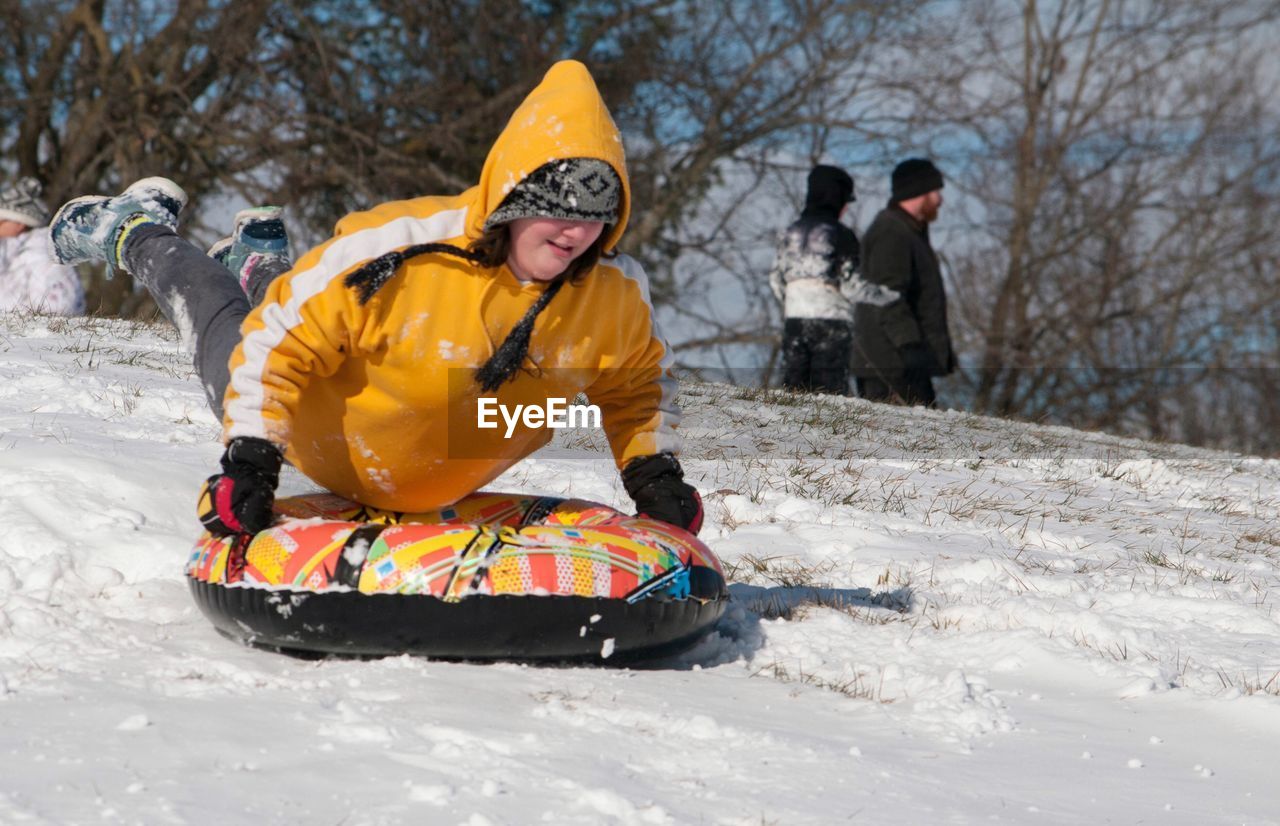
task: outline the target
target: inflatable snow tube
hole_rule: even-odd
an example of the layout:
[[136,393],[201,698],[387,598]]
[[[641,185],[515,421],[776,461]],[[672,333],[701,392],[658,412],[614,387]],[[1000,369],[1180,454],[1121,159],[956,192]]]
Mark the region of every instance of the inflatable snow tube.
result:
[[187,568],[188,583],[200,608],[221,633],[250,644],[289,651],[349,655],[412,654],[451,659],[582,660],[617,662],[672,653],[695,643],[723,614],[729,595],[720,562],[697,538],[678,528],[586,501],[480,492],[438,513],[406,514],[369,509],[327,493],[280,499],[275,508],[284,519],[257,535],[222,539],[205,533],[194,547]]

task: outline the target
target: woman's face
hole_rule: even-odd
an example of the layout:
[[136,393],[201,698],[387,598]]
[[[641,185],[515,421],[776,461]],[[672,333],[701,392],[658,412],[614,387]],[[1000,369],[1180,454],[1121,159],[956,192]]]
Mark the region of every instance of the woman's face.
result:
[[604,226],[602,222],[537,217],[516,219],[508,223],[510,234],[510,249],[507,264],[520,281],[551,281],[564,272],[571,262],[581,255],[600,237]]

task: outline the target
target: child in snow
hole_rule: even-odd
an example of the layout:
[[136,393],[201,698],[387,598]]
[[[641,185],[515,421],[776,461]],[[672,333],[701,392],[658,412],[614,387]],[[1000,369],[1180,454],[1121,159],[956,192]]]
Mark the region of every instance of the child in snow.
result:
[[55,251],[64,263],[97,258],[127,270],[145,284],[192,348],[212,408],[223,415],[225,447],[221,473],[209,478],[200,501],[201,521],[215,533],[257,532],[270,524],[279,469],[285,459],[325,488],[364,505],[400,512],[435,510],[472,493],[551,440],[544,427],[479,428],[476,414],[479,397],[494,397],[509,409],[585,392],[600,411],[615,461],[639,512],[697,532],[702,516],[700,498],[681,476],[670,350],[656,331],[645,275],[635,261],[611,253],[625,227],[631,206],[621,138],[589,73],[580,62],[558,62],[516,111],[486,158],[479,184],[460,194],[386,203],[340,220],[335,235],[270,282],[256,307],[245,294],[259,291],[260,276],[242,271],[243,256],[228,264],[242,275],[243,285],[173,232],[186,196],[176,184],[163,178],[144,179],[115,197],[87,196],[64,204],[52,223]]
[[82,315],[85,309],[85,298],[82,285],[74,269],[56,262],[51,251],[48,229],[44,227],[47,211],[40,199],[42,185],[34,178],[22,178],[0,189],[0,311],[23,309],[53,315]]
[[848,204],[855,200],[853,178],[843,169],[827,165],[816,165],[809,173],[805,205],[800,217],[783,231],[769,277],[770,287],[784,309],[783,353],[784,357],[783,387],[789,390],[847,395],[852,313],[847,292],[859,265],[859,243],[853,231],[839,221]]

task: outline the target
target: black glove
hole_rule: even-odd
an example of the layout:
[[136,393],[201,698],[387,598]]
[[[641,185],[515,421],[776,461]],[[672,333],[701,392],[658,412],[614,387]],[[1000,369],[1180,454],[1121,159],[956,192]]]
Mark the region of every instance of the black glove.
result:
[[637,515],[662,521],[682,528],[694,534],[699,531],[703,520],[703,510],[700,496],[694,488],[684,482],[682,469],[677,459],[669,452],[633,459],[621,473],[623,485],[637,506]]
[[256,533],[270,526],[273,520],[273,504],[283,458],[280,449],[264,439],[253,437],[238,437],[230,442],[221,460],[223,472],[210,477],[203,486],[198,506],[198,515],[205,528],[214,535],[227,536],[242,533]]
[[936,364],[930,349],[923,342],[913,342],[900,348],[899,353],[904,369],[910,371],[929,371],[935,368]]

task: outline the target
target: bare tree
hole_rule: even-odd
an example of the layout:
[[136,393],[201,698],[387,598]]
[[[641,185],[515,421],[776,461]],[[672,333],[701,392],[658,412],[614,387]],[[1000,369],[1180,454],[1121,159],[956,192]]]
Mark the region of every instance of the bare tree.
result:
[[236,182],[248,194],[294,205],[294,216],[315,238],[325,237],[335,220],[351,210],[392,198],[461,191],[477,181],[485,156],[513,110],[555,60],[573,57],[589,63],[605,97],[611,101],[626,100],[647,77],[659,52],[657,15],[671,0],[591,2],[584,0],[520,3],[497,0],[383,0],[353,9],[349,0],[281,3],[273,19],[275,51],[267,68],[278,84],[252,124],[254,144],[265,147],[273,162],[257,176]]
[[927,76],[946,80],[917,88],[915,116],[931,126],[935,151],[954,160],[950,166],[964,205],[967,234],[950,252],[959,339],[974,371],[969,388],[977,410],[1162,436],[1184,436],[1177,412],[1208,374],[1256,362],[1259,320],[1280,301],[1280,275],[1275,266],[1280,234],[1275,227],[1278,111],[1267,93],[1265,50],[1280,14],[1280,4],[1167,0],[1061,0],[1054,2],[990,0],[969,7],[975,17],[920,65]]
[[644,207],[634,218],[625,243],[648,264],[656,299],[677,324],[676,344],[683,360],[718,366],[712,375],[742,382],[766,381],[778,353],[778,309],[765,278],[777,233],[794,218],[803,199],[804,174],[819,160],[851,165],[868,157],[867,145],[884,127],[874,74],[877,53],[911,32],[920,2],[848,2],[844,0],[783,0],[760,5],[724,0],[681,3],[671,10],[657,76],[618,110],[627,135],[637,203]]
[[[856,66],[884,22],[913,3],[782,0],[759,7],[723,0],[501,2],[497,0],[386,0],[358,5],[346,0],[188,0],[172,5],[142,0],[5,3],[24,23],[0,36],[6,59],[4,110],[20,127],[4,135],[4,145],[23,172],[41,177],[53,202],[86,192],[107,191],[136,176],[161,172],[182,181],[195,201],[213,191],[236,190],[249,200],[287,203],[305,242],[322,238],[342,213],[388,198],[461,190],[475,181],[488,148],[517,103],[555,59],[574,56],[588,62],[628,139],[636,210],[624,245],[654,265],[657,299],[669,301],[676,289],[672,260],[684,249],[698,249],[728,261],[740,246],[728,209],[718,227],[690,232],[688,220],[730,165],[768,175],[788,152],[799,169],[822,153],[829,122],[854,97]],[[126,309],[128,280],[112,282],[108,312]],[[680,292],[698,291],[697,277]]]
[[827,152],[827,137],[856,106],[864,74],[859,66],[878,45],[878,37],[904,15],[907,4],[846,2],[839,0],[787,0],[758,7],[720,0],[680,5],[680,26],[671,26],[663,45],[665,56],[651,94],[638,96],[623,113],[635,136],[631,160],[650,190],[637,194],[648,210],[634,229],[635,239],[643,248],[661,248],[664,236],[722,176],[726,160],[761,173],[786,165],[795,168]]
[[[19,173],[41,179],[51,205],[88,192],[113,191],[119,184],[150,174],[165,174],[182,180],[194,198],[260,162],[260,156],[231,139],[257,74],[263,28],[271,4],[257,0],[179,0],[174,4],[143,0],[39,2],[5,0],[0,6],[6,25],[0,28],[0,58],[3,62],[0,110],[8,127],[2,134],[4,151]],[[109,283],[96,276],[90,283],[90,307],[102,312],[132,314],[142,297],[134,294],[127,273]]]

